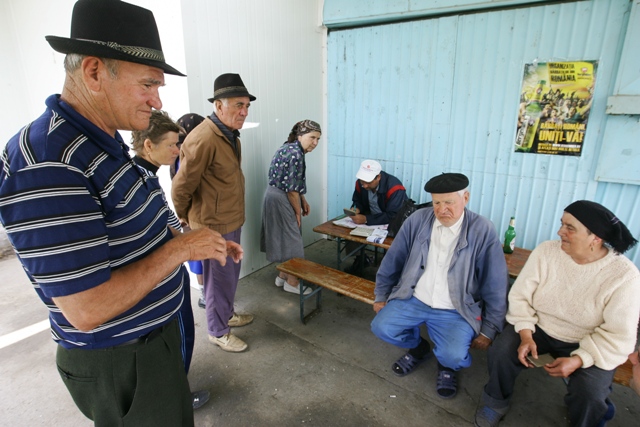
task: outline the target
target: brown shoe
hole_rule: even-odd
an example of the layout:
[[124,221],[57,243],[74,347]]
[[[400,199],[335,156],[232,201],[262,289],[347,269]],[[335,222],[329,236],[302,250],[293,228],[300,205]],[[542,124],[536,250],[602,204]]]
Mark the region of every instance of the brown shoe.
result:
[[254,316],[250,314],[240,314],[234,313],[230,320],[229,318],[228,326],[231,327],[239,327],[244,326],[252,322],[254,318]]
[[219,346],[222,350],[230,352],[240,352],[244,351],[248,347],[246,343],[236,336],[230,333],[228,333],[220,337],[209,336],[209,341]]

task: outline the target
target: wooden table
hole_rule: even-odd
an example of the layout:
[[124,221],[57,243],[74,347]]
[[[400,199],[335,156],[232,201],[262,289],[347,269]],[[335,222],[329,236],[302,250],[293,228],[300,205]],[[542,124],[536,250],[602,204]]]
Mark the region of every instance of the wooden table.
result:
[[[335,219],[328,221],[313,228],[313,231],[322,234],[330,236],[337,240],[337,256],[336,261],[337,269],[341,270],[340,266],[343,261],[352,255],[363,250],[365,246],[368,245],[388,250],[393,241],[393,237],[387,237],[382,244],[376,243],[368,242],[365,237],[349,235],[352,229],[336,225],[332,222],[340,218],[335,218]],[[347,241],[352,241],[360,244],[358,248],[342,257],[341,252],[346,246]]]
[[[337,256],[337,269],[340,270],[340,265],[343,260],[360,250],[365,245],[383,248],[385,250],[389,249],[394,239],[388,236],[382,244],[369,242],[363,237],[349,235],[351,229],[333,224],[337,218],[314,227],[313,231],[318,233],[327,235],[334,238],[338,241]],[[504,254],[507,265],[510,278],[514,279],[518,277],[531,252],[530,250],[519,248],[515,248],[513,254]],[[361,244],[362,246],[352,253],[346,254],[342,258],[340,254],[345,245],[347,240],[356,242]]]

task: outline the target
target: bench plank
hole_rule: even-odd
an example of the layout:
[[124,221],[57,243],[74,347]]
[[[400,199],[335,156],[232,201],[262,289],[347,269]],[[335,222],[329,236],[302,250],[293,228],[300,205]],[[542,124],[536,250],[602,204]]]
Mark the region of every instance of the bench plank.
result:
[[352,298],[365,303],[373,305],[374,301],[374,295],[375,283],[371,281],[304,259],[298,258],[293,258],[277,266],[277,269],[285,273],[290,274],[303,280]]
[[630,381],[632,377],[632,366],[631,361],[627,360],[624,364],[621,365],[615,370],[613,382],[625,386],[630,386]]

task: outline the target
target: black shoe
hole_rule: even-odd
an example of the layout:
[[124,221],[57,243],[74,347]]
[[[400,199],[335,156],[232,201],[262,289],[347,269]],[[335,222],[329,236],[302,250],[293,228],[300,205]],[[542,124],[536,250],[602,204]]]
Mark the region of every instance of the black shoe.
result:
[[364,269],[365,268],[374,264],[373,260],[367,255],[362,256],[358,255],[354,260],[353,264],[349,267],[345,268],[344,271],[350,274],[359,276]]
[[209,399],[210,395],[209,391],[205,390],[200,390],[202,391],[193,392],[192,395],[192,400],[193,408],[194,410],[198,409],[204,405]]
[[359,254],[358,256],[356,256],[352,265],[351,266],[344,269],[345,272],[354,275],[359,275],[362,270],[363,266],[361,265],[362,263],[362,258]]
[[198,301],[198,305],[199,307],[204,309],[205,308],[206,308],[205,300],[201,297],[200,297]]
[[374,265],[374,262],[372,258],[371,258],[367,255],[365,255],[365,257],[364,268]]

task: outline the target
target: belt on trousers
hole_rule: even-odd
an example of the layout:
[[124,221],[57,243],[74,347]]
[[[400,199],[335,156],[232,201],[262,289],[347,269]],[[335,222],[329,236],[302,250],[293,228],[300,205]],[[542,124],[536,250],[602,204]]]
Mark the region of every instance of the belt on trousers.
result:
[[145,343],[145,344],[149,342],[159,335],[164,331],[166,327],[172,324],[173,322],[167,324],[157,328],[146,334],[140,337],[135,338],[120,344],[114,346],[111,348],[118,348],[134,344]]

